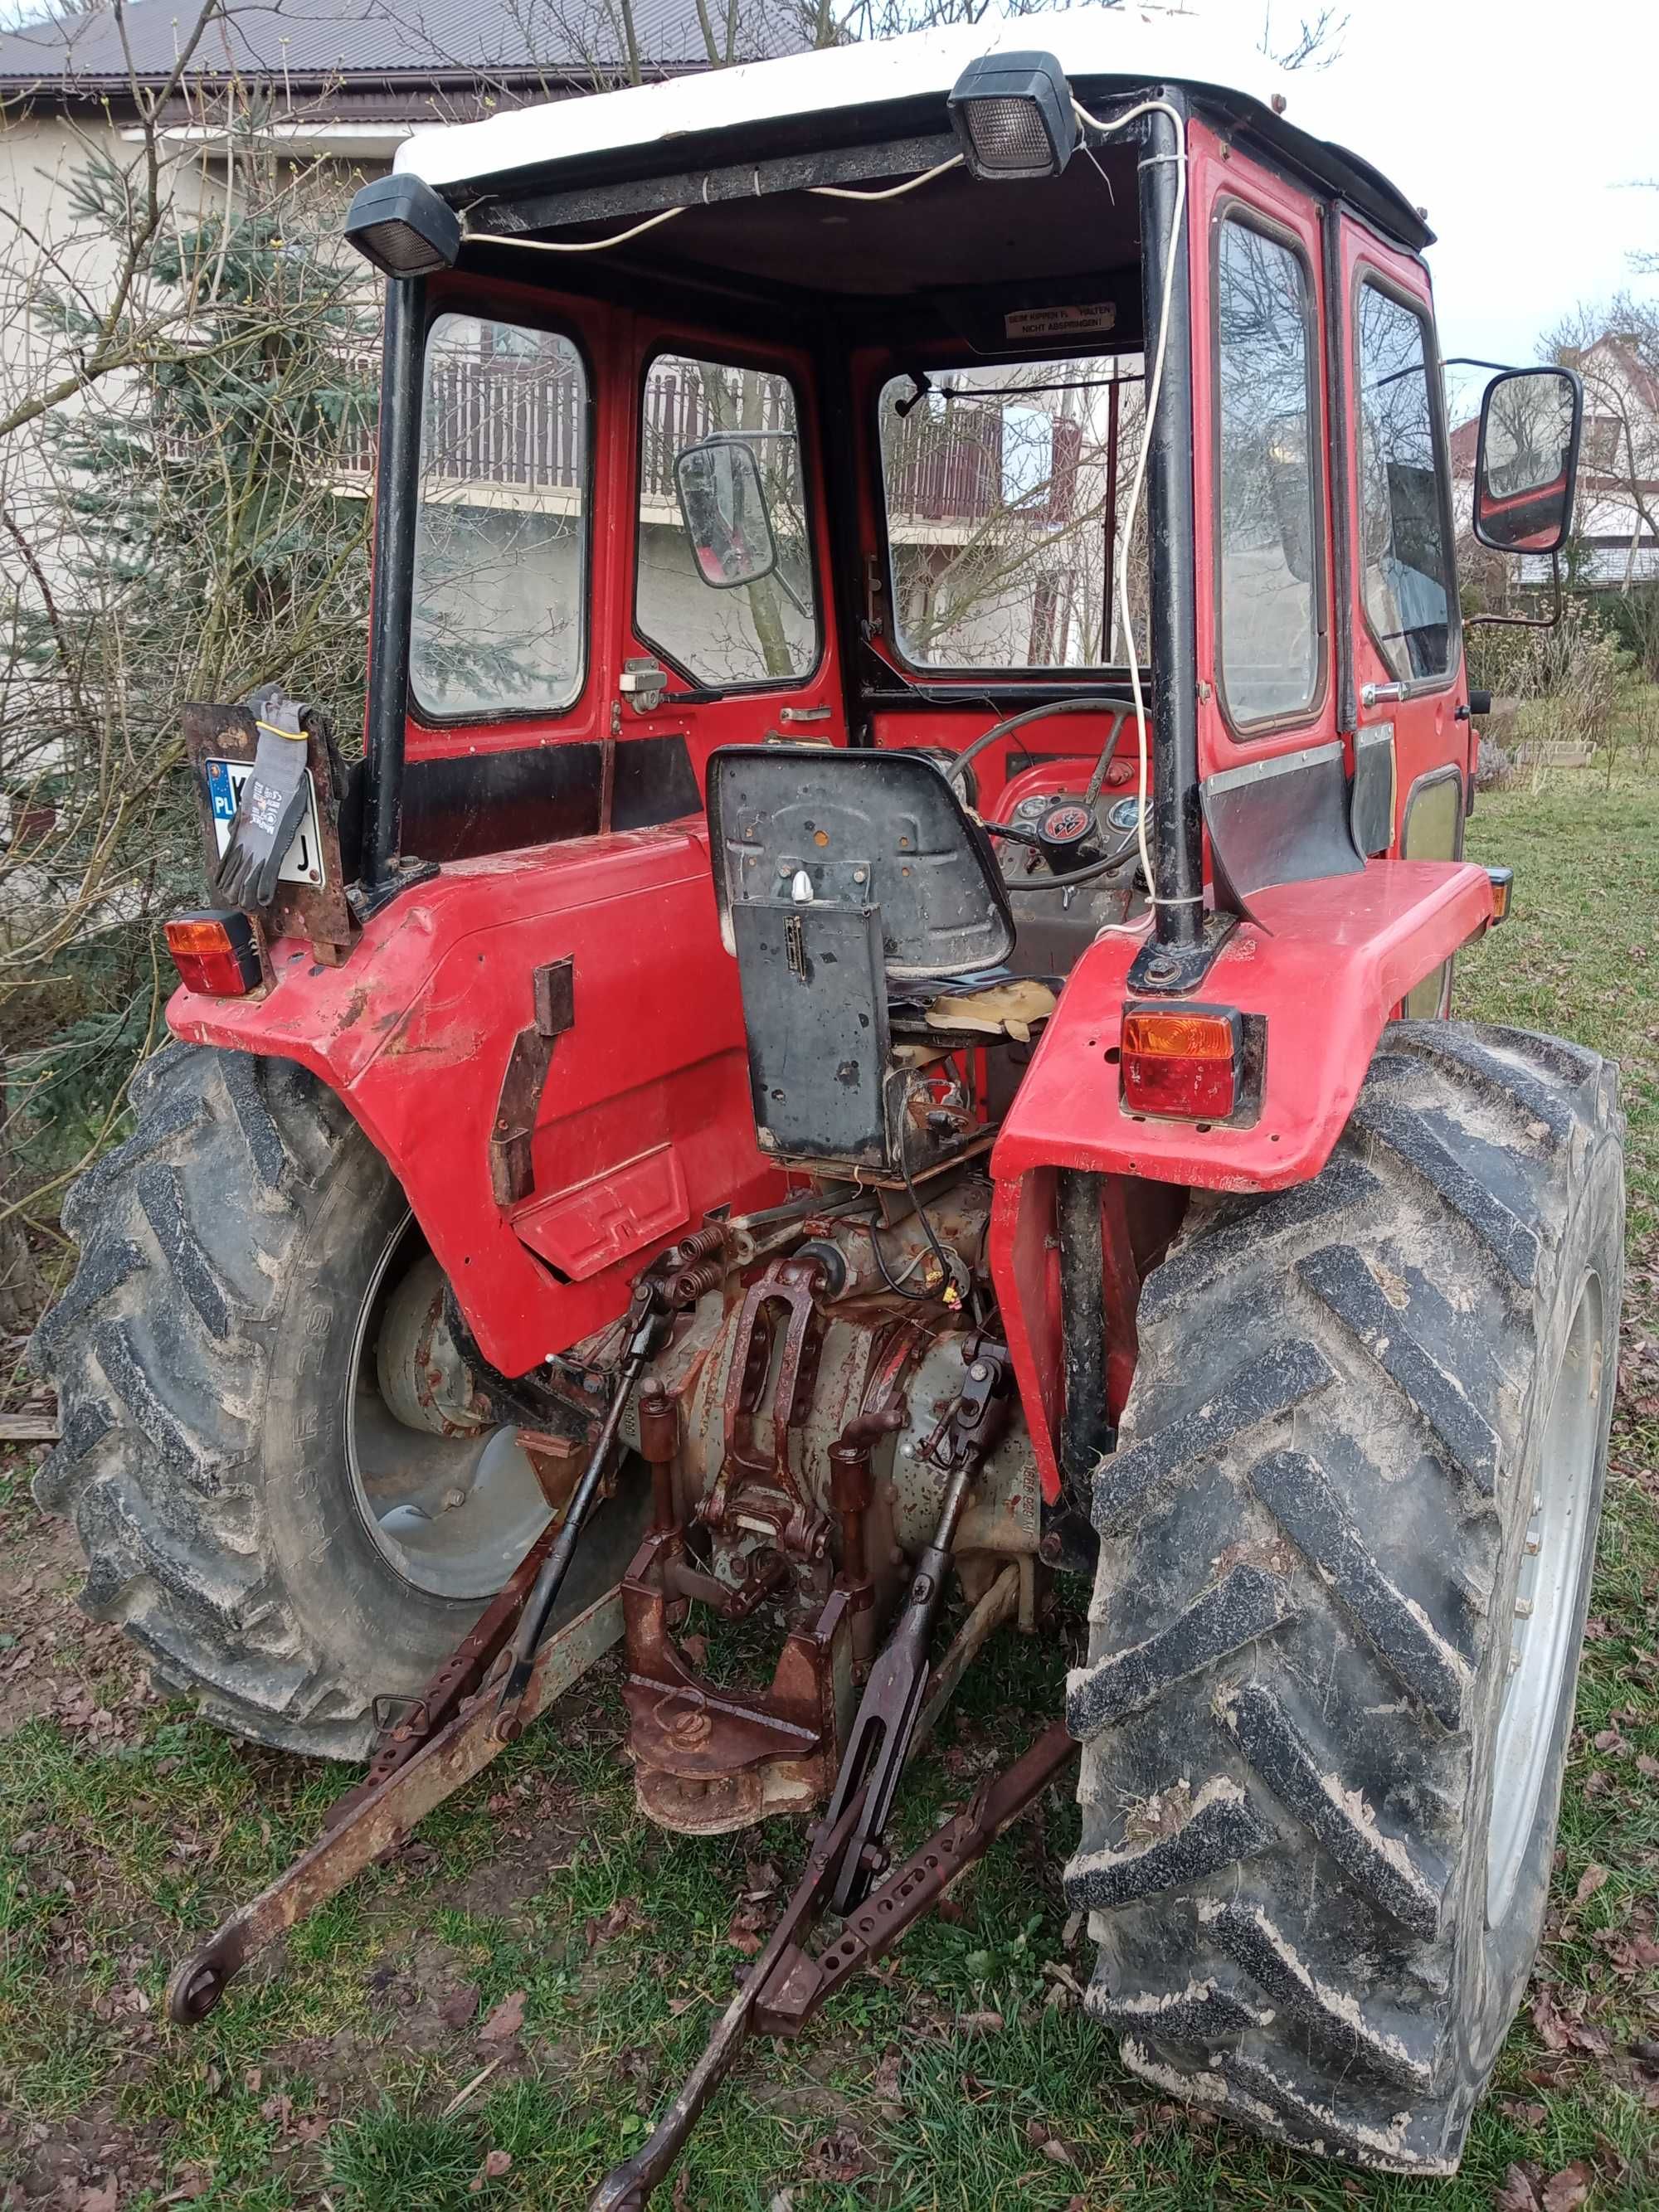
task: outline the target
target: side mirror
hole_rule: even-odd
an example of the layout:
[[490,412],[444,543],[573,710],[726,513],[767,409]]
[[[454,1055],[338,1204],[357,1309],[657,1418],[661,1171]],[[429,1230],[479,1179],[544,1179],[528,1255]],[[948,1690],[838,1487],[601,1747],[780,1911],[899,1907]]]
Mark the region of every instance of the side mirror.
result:
[[769,510],[757,460],[750,447],[739,438],[716,435],[681,449],[674,460],[674,480],[684,525],[702,580],[713,589],[732,589],[759,580],[776,569],[778,556]]
[[1583,386],[1577,375],[1568,369],[1552,368],[1504,373],[1491,380],[1483,399],[1477,448],[1472,526],[1477,541],[1496,550],[1547,556],[1558,553],[1571,528],[1583,417]]

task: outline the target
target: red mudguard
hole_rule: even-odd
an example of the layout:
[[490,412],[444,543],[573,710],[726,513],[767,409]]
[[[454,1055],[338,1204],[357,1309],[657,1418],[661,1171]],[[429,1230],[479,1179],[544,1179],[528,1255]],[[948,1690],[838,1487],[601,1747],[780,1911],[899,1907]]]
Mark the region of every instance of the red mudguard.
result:
[[1241,924],[1213,964],[1199,996],[1264,1018],[1266,1039],[1260,1116],[1249,1127],[1142,1119],[1121,1109],[1116,1054],[1128,969],[1145,938],[1139,933],[1104,933],[1073,969],[991,1155],[995,1191],[990,1245],[992,1272],[1047,1498],[1060,1494],[1055,1443],[1061,1407],[1062,1361],[1054,1200],[1054,1170],[1066,1167],[1220,1191],[1269,1193],[1312,1178],[1322,1170],[1352,1110],[1384,1024],[1410,990],[1492,920],[1492,886],[1484,869],[1464,863],[1375,860],[1358,874],[1277,887],[1252,896],[1253,921]]
[[[277,981],[264,997],[232,1001],[179,990],[167,1008],[172,1030],[187,1040],[298,1061],[337,1091],[392,1168],[484,1353],[504,1374],[519,1375],[623,1313],[630,1278],[653,1253],[717,1205],[765,1204],[785,1186],[756,1147],[736,965],[720,944],[706,836],[700,824],[679,824],[452,864],[374,916],[344,966],[321,968],[306,945],[282,941],[272,949]],[[565,957],[573,961],[574,1023],[555,1042],[532,1138],[533,1187],[523,1200],[503,1207],[491,1186],[490,1144],[509,1053],[533,1017],[533,970]]]

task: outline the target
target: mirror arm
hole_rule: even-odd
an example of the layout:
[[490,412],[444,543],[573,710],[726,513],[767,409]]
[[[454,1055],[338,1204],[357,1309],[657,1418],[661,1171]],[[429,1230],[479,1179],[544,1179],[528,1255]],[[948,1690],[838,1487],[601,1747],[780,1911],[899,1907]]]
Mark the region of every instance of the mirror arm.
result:
[[1509,626],[1545,630],[1559,627],[1563,617],[1563,603],[1559,550],[1551,555],[1553,600],[1553,611],[1547,617],[1540,618],[1486,613],[1464,617],[1462,626],[1465,630],[1476,626]]
[[[770,580],[775,581],[800,616],[809,621],[813,619],[813,608],[793,588],[780,562],[769,572]],[[757,580],[767,580],[763,578]]]

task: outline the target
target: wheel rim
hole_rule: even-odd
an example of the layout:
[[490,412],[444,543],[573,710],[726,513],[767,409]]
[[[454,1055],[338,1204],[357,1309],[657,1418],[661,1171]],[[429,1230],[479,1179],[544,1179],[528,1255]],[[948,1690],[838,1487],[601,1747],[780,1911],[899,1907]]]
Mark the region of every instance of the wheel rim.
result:
[[1590,1528],[1603,1380],[1602,1297],[1599,1279],[1592,1273],[1584,1279],[1553,1392],[1515,1601],[1508,1674],[1498,1723],[1487,1855],[1487,1922],[1496,1927],[1510,1908],[1531,1836],[1553,1747],[1557,1714],[1575,1653],[1577,1597]]
[[487,1423],[468,1432],[442,1435],[400,1418],[381,1386],[376,1349],[398,1290],[430,1255],[410,1216],[390,1237],[371,1274],[354,1334],[346,1405],[346,1457],[356,1504],[377,1549],[404,1583],[427,1595],[457,1601],[484,1600],[495,1594],[550,1516],[545,1499],[512,1425]]

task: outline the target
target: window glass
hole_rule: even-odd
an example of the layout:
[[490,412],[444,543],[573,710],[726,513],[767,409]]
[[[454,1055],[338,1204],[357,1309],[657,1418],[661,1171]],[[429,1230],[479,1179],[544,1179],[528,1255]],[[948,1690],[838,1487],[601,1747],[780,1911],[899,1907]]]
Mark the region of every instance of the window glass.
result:
[[643,389],[635,618],[640,633],[699,683],[714,688],[801,679],[817,665],[818,640],[796,392],[785,375],[665,354],[653,361]]
[[580,358],[570,341],[554,333],[449,313],[434,321],[426,351],[410,659],[412,687],[422,708],[444,717],[562,709],[581,690],[586,641],[586,384]]
[[1290,247],[1237,219],[1221,224],[1218,252],[1217,302],[1220,485],[1220,635],[1223,691],[1230,716],[1238,725],[1273,720],[1311,706],[1319,683],[1318,530],[1312,455],[1309,280],[1304,262]]
[[1445,673],[1450,665],[1450,574],[1423,323],[1413,309],[1366,283],[1358,293],[1358,378],[1359,388],[1360,500],[1364,601],[1370,626],[1395,678],[1402,683]]
[[1139,356],[1101,357],[978,367],[890,380],[880,394],[879,414],[896,643],[912,665],[957,669],[1096,666],[1122,660],[1125,651],[1110,585],[1115,566],[1126,559],[1138,652],[1146,653],[1145,503],[1133,547],[1122,541],[1144,413]]

